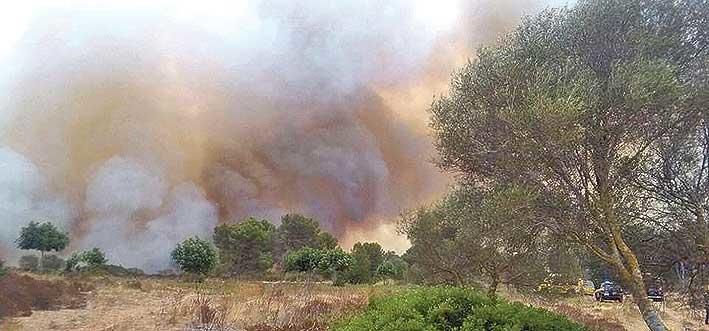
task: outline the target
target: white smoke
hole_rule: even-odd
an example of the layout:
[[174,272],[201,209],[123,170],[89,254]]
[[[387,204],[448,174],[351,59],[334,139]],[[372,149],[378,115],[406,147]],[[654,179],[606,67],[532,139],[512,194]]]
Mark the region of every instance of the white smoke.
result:
[[[302,212],[319,219],[324,227],[344,239],[349,232],[367,235],[381,220],[394,218],[403,209],[439,193],[446,187],[446,181],[428,161],[432,151],[422,122],[411,123],[409,113],[424,114],[429,96],[440,91],[424,89],[425,103],[393,109],[380,91],[396,91],[422,82],[446,80],[457,52],[467,52],[468,43],[489,40],[518,20],[525,8],[537,8],[540,2],[528,0],[521,7],[514,1],[473,1],[473,6],[458,0],[438,0],[435,7],[425,0],[364,1],[360,0],[325,1],[321,0],[85,1],[26,1],[6,8],[0,16],[0,220],[0,250],[9,253],[20,226],[35,218],[47,218],[72,232],[73,248],[104,248],[112,263],[154,271],[169,267],[169,252],[176,243],[193,234],[208,238],[218,221],[231,221],[252,215],[276,220],[285,212]],[[486,35],[470,39],[468,31],[486,31]]]
[[69,223],[73,216],[72,211],[60,195],[54,194],[50,191],[46,180],[35,165],[21,155],[5,147],[0,147],[0,197],[0,257],[11,258],[16,258],[18,253],[14,248],[14,243],[19,234],[21,227],[32,221],[52,221],[63,230],[68,231]]
[[[169,191],[163,176],[143,166],[137,161],[124,158],[114,157],[106,162],[91,179],[87,189],[86,208],[91,215],[90,230],[80,245],[84,248],[98,247],[108,252],[107,256],[112,263],[139,267],[148,272],[160,271],[170,267],[168,256],[176,244],[191,236],[211,237],[211,233],[218,220],[215,207],[206,200],[204,192],[192,183],[183,183],[172,187]],[[145,223],[146,214],[149,220]]]

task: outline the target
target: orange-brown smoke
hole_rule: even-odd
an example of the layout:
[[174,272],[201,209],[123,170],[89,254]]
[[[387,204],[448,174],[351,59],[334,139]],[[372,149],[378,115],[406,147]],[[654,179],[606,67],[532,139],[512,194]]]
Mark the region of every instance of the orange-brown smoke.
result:
[[277,221],[284,212],[300,212],[314,217],[346,245],[357,239],[377,238],[388,248],[405,248],[405,241],[392,235],[392,222],[401,210],[438,197],[450,181],[429,162],[434,156],[426,125],[426,109],[435,94],[443,93],[451,71],[472,55],[471,50],[497,37],[515,23],[525,11],[540,7],[540,2],[474,1],[460,7],[461,13],[457,26],[445,31],[428,31],[425,23],[412,18],[411,1],[393,1],[389,3],[304,1],[297,4],[281,0],[253,1],[251,17],[232,21],[228,15],[217,27],[174,18],[165,12],[76,8],[38,12],[9,62],[12,68],[3,82],[8,88],[0,120],[0,200],[0,249],[8,250],[19,226],[32,219],[52,219],[72,232],[74,248],[102,247],[113,261],[154,271],[167,267],[169,249],[189,235],[209,236],[214,224],[255,216]]

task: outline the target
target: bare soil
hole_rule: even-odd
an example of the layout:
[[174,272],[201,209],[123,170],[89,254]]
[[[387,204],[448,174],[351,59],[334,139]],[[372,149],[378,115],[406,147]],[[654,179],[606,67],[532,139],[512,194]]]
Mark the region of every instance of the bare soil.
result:
[[59,280],[48,280],[38,279],[25,275],[11,273],[4,277],[0,278],[0,318],[4,317],[19,316],[30,316],[33,310],[44,310],[77,309],[83,307],[86,302],[86,297],[84,293],[90,289],[85,285],[78,282],[70,282]]

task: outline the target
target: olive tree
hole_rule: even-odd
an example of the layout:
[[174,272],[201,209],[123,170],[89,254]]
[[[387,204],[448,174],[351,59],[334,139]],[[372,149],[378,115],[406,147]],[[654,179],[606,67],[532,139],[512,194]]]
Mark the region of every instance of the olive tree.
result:
[[665,330],[666,326],[645,295],[643,275],[636,253],[629,245],[623,229],[643,212],[638,189],[632,183],[651,160],[651,146],[673,134],[696,118],[696,114],[707,107],[706,95],[708,3],[703,1],[586,0],[569,9],[551,10],[526,20],[497,46],[481,49],[477,58],[453,76],[449,95],[436,99],[431,108],[432,126],[439,155],[438,164],[444,169],[461,174],[464,179],[484,183],[508,183],[517,185],[538,195],[537,212],[544,215],[545,225],[551,230],[578,243],[614,269],[631,291],[648,327],[653,330]]
[[18,248],[25,250],[40,250],[39,269],[41,272],[43,268],[42,263],[44,259],[44,253],[52,251],[62,251],[69,243],[69,239],[67,234],[57,229],[55,225],[49,222],[40,223],[34,222],[30,222],[27,226],[22,228],[19,236],[16,242]]

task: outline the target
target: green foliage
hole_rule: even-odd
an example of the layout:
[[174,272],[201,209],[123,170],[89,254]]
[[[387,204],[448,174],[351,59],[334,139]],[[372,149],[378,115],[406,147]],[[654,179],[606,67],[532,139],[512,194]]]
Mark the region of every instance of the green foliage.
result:
[[538,308],[529,307],[519,303],[498,303],[493,305],[480,307],[465,319],[460,331],[513,330],[556,330],[560,331],[573,330],[584,330],[583,327],[570,321],[566,318],[560,315]]
[[108,261],[107,260],[103,252],[98,248],[94,248],[92,249],[80,252],[76,252],[71,255],[69,259],[67,259],[65,269],[67,271],[81,271],[86,269],[91,270],[99,268],[105,266]]
[[189,238],[178,244],[171,254],[173,260],[180,268],[184,272],[200,275],[205,275],[213,270],[217,263],[217,253],[212,244],[195,236],[194,238]]
[[351,255],[352,255],[352,266],[348,273],[348,281],[355,284],[362,283],[370,283],[376,280],[375,276],[376,276],[377,269],[384,259],[384,252],[380,244],[371,242],[373,243],[356,243],[353,247]]
[[278,228],[278,237],[283,251],[286,252],[300,249],[305,247],[316,248],[320,248],[319,236],[320,230],[319,224],[314,219],[298,214],[286,214],[281,219],[281,224]]
[[307,247],[317,249],[335,249],[338,245],[337,239],[329,233],[322,230],[317,221],[299,214],[287,214],[282,217],[281,224],[277,229],[278,247],[278,256],[287,255],[288,252],[297,250]]
[[52,223],[48,222],[43,223],[31,222],[27,226],[22,228],[20,235],[16,241],[18,248],[26,250],[34,249],[42,252],[57,251],[63,250],[69,243],[69,239],[67,234],[59,231]]
[[508,303],[502,300],[494,300],[474,290],[454,287],[431,287],[429,288],[416,288],[394,296],[378,297],[372,298],[366,311],[335,324],[332,329],[336,331],[366,331],[370,330],[393,331],[409,330],[414,331],[462,330],[469,331],[493,331],[514,330],[537,331],[557,330],[562,331],[585,330],[582,326],[571,322],[564,317],[541,309],[533,308],[516,303]]
[[310,272],[317,269],[323,254],[322,250],[306,247],[305,247],[298,250],[290,251],[285,258],[285,270],[291,272]]
[[285,257],[285,267],[286,271],[303,272],[318,272],[332,280],[335,285],[342,285],[346,279],[340,276],[342,273],[348,271],[352,264],[352,257],[341,249],[339,248],[322,250],[306,247],[296,251],[292,251]]
[[319,241],[318,247],[322,249],[334,249],[338,247],[338,242],[336,238],[331,234],[328,232],[320,232],[318,236],[318,243]]
[[549,239],[534,212],[532,206],[537,197],[531,193],[519,188],[502,186],[492,187],[482,187],[471,185],[461,185],[436,204],[429,208],[422,208],[404,216],[400,224],[402,229],[412,244],[406,255],[409,263],[415,266],[426,283],[445,283],[463,285],[483,279],[488,283],[490,295],[494,295],[498,284],[503,281],[508,284],[519,285],[534,284],[546,275],[546,259]]
[[397,255],[393,252],[387,252],[384,257],[384,261],[378,266],[376,271],[376,275],[378,279],[387,279],[402,280],[408,268],[408,263],[402,258]]
[[39,259],[37,256],[33,255],[24,255],[19,259],[18,264],[20,270],[27,272],[37,272],[39,268]]
[[253,274],[261,274],[273,265],[273,255],[275,235],[276,230],[273,224],[266,220],[258,220],[251,218],[237,224],[223,224],[216,227],[214,235],[214,241],[220,253],[221,260],[227,273],[235,275]]
[[345,252],[340,248],[324,250],[320,256],[320,260],[317,266],[320,271],[325,273],[334,272],[343,272],[347,270],[352,267],[353,260],[351,255]]
[[[654,152],[663,141],[670,141],[687,127],[695,126],[706,113],[709,84],[709,38],[705,32],[709,22],[709,2],[700,1],[589,0],[579,2],[574,7],[547,11],[528,19],[495,46],[482,49],[477,56],[452,77],[449,94],[434,101],[431,108],[431,124],[440,168],[489,186],[510,185],[522,187],[536,196],[533,206],[540,222],[556,233],[563,233],[568,241],[582,241],[584,246],[630,282],[640,308],[650,324],[663,324],[651,304],[643,304],[644,286],[636,248],[628,244],[633,233],[628,227],[636,222],[657,223],[658,219],[677,212],[678,207],[699,199],[689,197],[707,196],[703,192],[667,191],[667,187],[704,186],[700,181],[673,179],[646,190],[636,183],[645,169],[659,169],[662,174],[679,170],[670,164],[663,164]],[[661,208],[667,199],[679,202],[668,208]],[[679,222],[673,220],[662,227],[675,228]],[[690,214],[707,214],[703,206]],[[694,233],[709,233],[703,224]]]
[[82,255],[82,261],[86,263],[87,265],[92,267],[104,265],[108,262],[106,258],[104,253],[98,248],[93,248],[84,252]]

